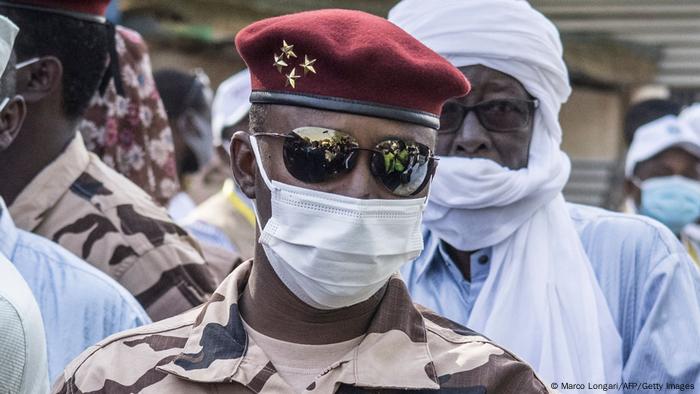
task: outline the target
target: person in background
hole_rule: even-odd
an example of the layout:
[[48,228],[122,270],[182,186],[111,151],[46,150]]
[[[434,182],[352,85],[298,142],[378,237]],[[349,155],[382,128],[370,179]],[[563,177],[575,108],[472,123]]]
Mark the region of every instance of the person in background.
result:
[[[43,322],[37,303],[28,285],[6,255],[0,249],[0,391],[16,394],[43,394],[48,391],[49,383],[46,342]],[[0,94],[2,101],[0,105],[0,124],[5,129],[0,131],[0,148],[6,145],[16,134],[16,124],[24,114],[24,103],[22,99],[14,96],[11,92],[14,88],[13,84],[14,64],[9,64],[12,56],[12,47],[19,28],[5,17],[0,16]],[[0,233],[0,242],[4,241],[4,236]]]
[[395,270],[418,254],[422,246],[420,230],[421,215],[435,164],[432,155],[441,106],[447,98],[467,94],[470,84],[456,69],[385,19],[357,11],[321,10],[261,20],[240,31],[235,39],[239,52],[250,68],[255,89],[251,95],[251,131],[236,132],[231,146],[233,175],[246,195],[256,201],[261,236],[253,260],[240,265],[220,286],[206,305],[171,319],[115,336],[77,358],[53,388],[54,393],[97,391],[192,393],[199,392],[312,393],[389,392],[456,392],[545,393],[548,389],[525,363],[478,334],[414,305]]
[[691,385],[700,388],[700,274],[672,233],[655,221],[636,215],[627,215],[564,202],[562,191],[570,175],[570,159],[561,149],[562,132],[558,113],[571,91],[560,35],[553,23],[524,0],[403,0],[390,11],[389,19],[451,62],[473,83],[470,95],[449,101],[443,106],[436,152],[441,156],[424,217],[426,246],[421,255],[401,271],[414,300],[501,343],[528,362],[547,382],[582,384],[586,391],[588,382],[670,382],[676,385],[667,392],[679,392]]
[[683,111],[680,118],[673,115],[666,116],[642,126],[636,131],[625,161],[625,174],[626,210],[648,216],[664,224],[678,237],[682,239],[690,255],[699,264],[697,241],[700,237],[697,223],[700,219],[700,132],[692,126],[693,112],[700,110],[700,106]]
[[[634,136],[635,131],[640,127],[659,118],[668,115],[678,115],[681,110],[681,105],[671,100],[659,98],[653,98],[637,102],[631,105],[626,111],[623,124],[623,136],[626,147],[628,150]],[[626,202],[625,185],[624,160],[618,160],[616,164],[610,180],[610,188],[607,200],[606,205],[610,207],[616,207],[618,211],[626,213],[635,213],[628,208],[630,208]]]
[[172,69],[163,69],[155,72],[154,77],[157,88],[161,95],[172,131],[175,149],[176,169],[179,181],[184,190],[172,197],[168,203],[168,212],[175,221],[179,221],[195,208],[196,204],[187,193],[187,177],[201,171],[210,161],[214,151],[212,143],[211,114],[212,94],[208,78],[200,68],[193,73],[187,73]]
[[[27,283],[38,303],[44,323],[48,354],[48,369],[52,382],[71,360],[88,347],[114,333],[152,322],[136,300],[122,287],[106,275],[61,247],[47,239],[19,229],[15,225],[1,195],[0,197],[0,253],[8,257]],[[24,100],[15,94],[17,67],[13,55],[2,78],[1,96],[4,103],[0,113],[0,154],[11,146],[20,133],[26,112]],[[0,33],[9,22],[6,17],[0,17]],[[0,184],[7,180],[0,178]]]
[[212,107],[212,127],[214,132],[215,160],[218,164],[205,176],[210,182],[218,178],[219,191],[214,195],[202,203],[183,220],[183,225],[194,235],[203,242],[210,242],[223,248],[237,252],[244,261],[253,257],[255,241],[255,216],[252,203],[234,182],[230,174],[230,160],[229,151],[230,141],[234,133],[240,130],[246,131],[250,128],[248,114],[251,105],[249,99],[251,91],[249,71],[246,69],[234,75],[222,83],[217,90]]
[[153,78],[147,45],[137,32],[122,26],[115,26],[114,43],[118,60],[118,75],[106,74],[108,84],[103,89],[96,89],[82,120],[78,126],[88,150],[96,154],[106,164],[130,180],[145,191],[160,205],[167,206],[168,201],[181,190],[176,171],[173,138],[164,107]]
[[41,7],[33,1],[0,1],[0,12],[10,17],[21,29],[15,47],[19,62],[29,64],[17,72],[17,93],[23,96],[27,104],[27,116],[15,141],[0,154],[0,194],[8,205],[10,214],[19,228],[49,238],[109,275],[130,291],[154,320],[163,319],[201,304],[214,289],[216,284],[210,269],[201,256],[199,246],[184,230],[171,221],[165,210],[134,184],[101,162],[97,156],[88,152],[77,127],[87,106],[103,75],[107,58],[109,33],[102,17],[108,1],[73,2],[43,1]]
[[212,95],[208,77],[199,69],[192,74],[170,69],[156,71],[154,76],[157,87],[161,93],[173,134],[177,172],[180,183],[185,189],[172,197],[168,204],[168,212],[175,221],[187,229],[190,234],[199,241],[204,257],[211,269],[217,283],[222,280],[242,261],[236,250],[216,227],[204,224],[191,226],[183,219],[196,208],[195,202],[188,193],[191,178],[203,172],[214,154],[213,139],[211,125],[211,111]]

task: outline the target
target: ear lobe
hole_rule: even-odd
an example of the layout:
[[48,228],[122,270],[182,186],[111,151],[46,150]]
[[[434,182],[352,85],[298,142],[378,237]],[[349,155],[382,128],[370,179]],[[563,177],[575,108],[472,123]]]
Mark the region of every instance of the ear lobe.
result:
[[255,199],[255,183],[257,168],[256,161],[250,143],[250,135],[242,131],[237,131],[233,136],[230,147],[231,163],[231,167],[234,177],[242,192],[250,199]]
[[4,110],[0,114],[0,150],[3,150],[10,146],[21,130],[26,114],[26,106],[22,96],[15,96],[7,105]]
[[62,86],[62,82],[63,70],[61,61],[57,58],[53,56],[42,57],[38,62],[37,62],[19,70],[17,77],[17,93],[22,95],[26,101],[30,103],[40,101]]

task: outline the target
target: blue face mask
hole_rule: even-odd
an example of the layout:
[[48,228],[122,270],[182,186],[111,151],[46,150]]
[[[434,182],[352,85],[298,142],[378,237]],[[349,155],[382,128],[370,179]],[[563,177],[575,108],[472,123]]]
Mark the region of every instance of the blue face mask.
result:
[[640,214],[656,219],[665,225],[678,235],[685,225],[695,222],[700,216],[700,182],[681,176],[676,175],[663,177],[651,178],[644,181],[638,186],[641,190],[641,205],[638,210]]

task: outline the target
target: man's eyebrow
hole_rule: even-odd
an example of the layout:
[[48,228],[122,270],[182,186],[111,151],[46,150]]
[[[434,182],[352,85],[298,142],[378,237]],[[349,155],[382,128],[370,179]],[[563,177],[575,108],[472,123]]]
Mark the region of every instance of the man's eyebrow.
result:
[[529,96],[527,92],[523,87],[518,84],[513,82],[496,79],[490,79],[481,87],[482,93],[513,93],[525,96]]

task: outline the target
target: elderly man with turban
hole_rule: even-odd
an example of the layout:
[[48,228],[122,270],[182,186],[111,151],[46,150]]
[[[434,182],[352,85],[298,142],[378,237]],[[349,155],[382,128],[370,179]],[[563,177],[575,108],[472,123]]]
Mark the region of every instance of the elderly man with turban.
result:
[[442,109],[437,152],[441,156],[424,219],[425,250],[417,260],[401,269],[414,300],[503,344],[528,361],[541,376],[567,390],[565,383],[584,385],[573,387],[583,391],[594,389],[596,384],[627,382],[661,383],[670,391],[700,387],[700,276],[674,235],[654,220],[565,203],[561,192],[570,174],[570,161],[560,147],[562,131],[558,121],[559,109],[571,92],[559,34],[554,25],[525,1],[503,0],[404,0],[391,11],[388,18],[459,68],[473,84],[472,94],[448,101]]

